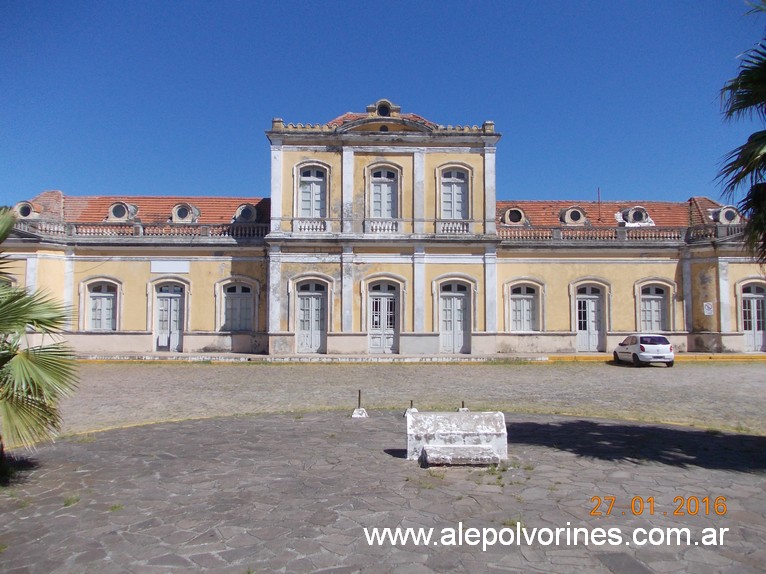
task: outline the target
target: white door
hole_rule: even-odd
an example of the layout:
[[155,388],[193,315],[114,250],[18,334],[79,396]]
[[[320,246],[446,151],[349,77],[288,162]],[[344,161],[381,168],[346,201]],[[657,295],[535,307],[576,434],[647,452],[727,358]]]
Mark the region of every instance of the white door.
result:
[[[602,338],[601,301],[599,296],[578,296],[576,300],[577,310],[577,351],[603,351]],[[588,289],[599,289],[597,288],[585,288]]]
[[742,318],[745,341],[745,351],[766,351],[766,291],[763,287],[755,286],[747,286],[743,289],[742,312],[743,316]]
[[297,304],[298,308],[297,349],[298,353],[319,353],[325,351],[326,335],[326,301],[324,289],[324,285],[316,283],[300,284]]
[[183,307],[183,287],[179,285],[164,285],[159,288],[157,296],[156,349],[177,352],[182,351]]
[[470,353],[470,338],[468,334],[469,323],[468,300],[468,294],[466,286],[461,284],[448,284],[442,286],[440,300],[441,330],[440,329],[441,353]]
[[397,337],[396,288],[393,284],[384,283],[373,285],[370,290],[369,303],[369,353],[394,353],[398,351]]

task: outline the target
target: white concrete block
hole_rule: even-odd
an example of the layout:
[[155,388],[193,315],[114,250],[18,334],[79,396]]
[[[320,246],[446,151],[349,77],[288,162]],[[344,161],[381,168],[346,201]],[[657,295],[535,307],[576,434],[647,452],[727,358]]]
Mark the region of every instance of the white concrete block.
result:
[[407,435],[407,459],[418,460],[425,446],[488,446],[495,452],[500,460],[507,460],[507,431],[503,412],[411,412],[406,415]]

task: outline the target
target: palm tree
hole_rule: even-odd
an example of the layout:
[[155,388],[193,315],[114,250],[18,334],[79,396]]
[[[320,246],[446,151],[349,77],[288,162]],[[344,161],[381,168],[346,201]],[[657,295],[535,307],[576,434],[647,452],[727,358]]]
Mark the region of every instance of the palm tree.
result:
[[[748,190],[744,197],[739,203],[739,209],[747,219],[744,232],[746,246],[761,263],[766,263],[766,129],[752,134],[745,143],[728,154],[718,176],[723,185],[723,193],[732,199],[739,189],[746,186]],[[726,83],[721,92],[724,117],[728,120],[747,118],[757,118],[762,122],[766,122],[766,37],[758,45],[744,54],[736,77]],[[759,0],[749,13],[766,13],[766,0]]]
[[[45,336],[58,334],[66,324],[67,314],[65,307],[40,292],[28,293],[25,289],[12,286],[8,270],[9,259],[0,253],[0,433],[0,464],[4,461],[4,439],[9,444],[30,447],[41,440],[51,440],[60,428],[61,419],[58,407],[59,399],[70,394],[78,384],[73,352],[62,342],[54,340],[46,344],[27,346],[26,334],[29,327]],[[0,209],[0,245],[7,239],[16,221],[12,211]]]

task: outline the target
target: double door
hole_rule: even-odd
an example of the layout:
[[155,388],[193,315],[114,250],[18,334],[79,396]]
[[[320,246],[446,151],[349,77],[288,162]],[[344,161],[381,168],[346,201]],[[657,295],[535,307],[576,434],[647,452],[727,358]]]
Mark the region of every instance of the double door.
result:
[[156,334],[156,350],[162,351],[181,352],[182,348],[184,301],[184,286],[172,284],[160,286],[157,293]]

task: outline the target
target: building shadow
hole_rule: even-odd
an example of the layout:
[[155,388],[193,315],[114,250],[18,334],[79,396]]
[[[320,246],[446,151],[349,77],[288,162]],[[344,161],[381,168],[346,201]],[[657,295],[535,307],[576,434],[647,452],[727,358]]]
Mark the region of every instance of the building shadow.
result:
[[530,445],[547,447],[570,452],[579,456],[612,461],[624,461],[636,463],[655,462],[678,467],[695,466],[710,469],[731,470],[741,472],[762,472],[766,470],[766,437],[657,426],[604,423],[585,420],[543,423],[529,422],[512,422],[506,424],[510,449],[515,445]]

